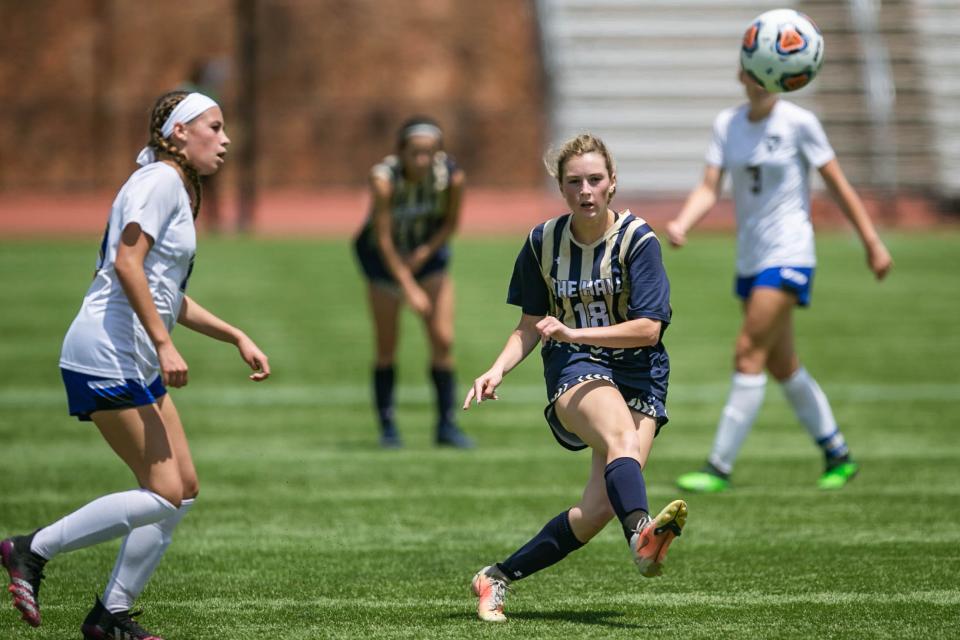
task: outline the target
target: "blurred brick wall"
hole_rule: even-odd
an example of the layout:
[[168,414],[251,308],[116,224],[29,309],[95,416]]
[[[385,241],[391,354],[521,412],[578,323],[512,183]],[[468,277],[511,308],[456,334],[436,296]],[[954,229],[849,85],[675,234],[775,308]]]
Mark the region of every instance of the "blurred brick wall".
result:
[[[340,0],[258,0],[256,34],[258,41],[258,184],[265,188],[306,188],[363,184],[368,167],[391,149],[395,127],[411,113],[427,113],[439,119],[447,131],[448,148],[468,170],[471,183],[501,186],[537,186],[543,183],[539,159],[545,143],[544,89],[533,0]],[[0,190],[67,191],[118,187],[134,167],[133,159],[146,137],[147,115],[155,97],[184,81],[197,59],[221,59],[233,64],[233,76],[222,88],[228,131],[236,140],[247,134],[235,117],[237,23],[234,0],[0,0],[0,14],[5,18],[5,38],[0,40]],[[228,162],[225,179],[233,176]]]

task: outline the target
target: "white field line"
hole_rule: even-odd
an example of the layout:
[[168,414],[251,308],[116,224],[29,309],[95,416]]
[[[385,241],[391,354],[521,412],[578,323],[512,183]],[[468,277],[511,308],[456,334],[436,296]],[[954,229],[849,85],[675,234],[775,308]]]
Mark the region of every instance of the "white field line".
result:
[[[752,606],[817,605],[845,605],[858,604],[870,607],[891,604],[930,604],[942,606],[955,606],[960,604],[960,590],[929,590],[898,593],[880,592],[827,592],[784,594],[774,594],[759,592],[738,592],[729,594],[697,593],[667,593],[645,590],[641,593],[605,594],[596,596],[593,600],[602,600],[603,604],[679,607],[703,606],[734,607]],[[269,604],[278,609],[323,608],[348,609],[364,608],[383,609],[415,609],[427,607],[439,607],[460,610],[469,599],[465,597],[445,598],[403,598],[385,599],[379,596],[365,598],[351,595],[343,598],[270,598]],[[261,599],[223,598],[201,598],[193,601],[155,601],[156,605],[168,606],[172,608],[191,608],[239,610],[265,607],[267,603]],[[588,595],[579,594],[575,596],[555,596],[539,605],[534,601],[515,596],[529,610],[580,607],[592,601]]]
[[[204,386],[187,387],[173,391],[178,402],[199,406],[224,407],[264,406],[278,407],[341,406],[368,406],[372,393],[367,385],[272,385],[268,382],[260,385],[220,387]],[[894,403],[917,401],[960,403],[960,383],[903,383],[826,384],[822,386],[833,403],[855,402]],[[65,395],[61,389],[46,387],[7,387],[0,389],[0,408],[65,407]],[[670,386],[669,403],[723,402],[728,390],[727,384],[675,384]],[[540,404],[545,401],[546,391],[541,385],[510,385],[508,380],[499,390],[500,404]],[[397,403],[433,403],[432,390],[426,386],[403,385],[396,388]]]

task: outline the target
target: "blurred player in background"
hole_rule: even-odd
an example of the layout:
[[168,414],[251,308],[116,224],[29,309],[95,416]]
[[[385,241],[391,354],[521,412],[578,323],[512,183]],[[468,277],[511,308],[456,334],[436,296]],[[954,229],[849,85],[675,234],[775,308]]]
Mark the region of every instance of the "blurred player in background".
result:
[[848,446],[836,422],[828,400],[814,378],[801,366],[794,347],[793,308],[809,304],[815,266],[814,233],[810,218],[809,168],[815,167],[863,242],[868,266],[878,280],[884,278],[892,266],[891,257],[872,224],[861,201],[845,177],[818,119],[813,113],[768,93],[741,70],[738,78],[745,88],[748,103],[722,111],[715,120],[703,181],[691,193],[678,216],[665,226],[671,245],[682,248],[689,230],[718,202],[724,174],[731,174],[738,229],[735,293],[743,300],[744,320],[736,342],[732,386],[717,429],[713,448],[702,470],[681,475],[677,485],[689,491],[716,492],[728,490],[735,459],[763,403],[767,370],[781,385],[795,413],[825,455],[825,470],[819,479],[821,489],[843,488],[858,472],[858,464],[851,459]]
[[63,343],[60,364],[71,414],[83,421],[93,421],[109,445],[134,473],[140,488],[101,497],[32,534],[9,538],[0,542],[0,557],[10,576],[10,593],[24,620],[33,626],[41,625],[39,594],[44,565],[58,554],[125,536],[109,583],[81,627],[87,640],[157,638],[134,622],[130,610],[169,546],[175,528],[194,502],[200,488],[185,432],[176,408],[165,388],[187,385],[189,368],[170,338],[175,323],[236,346],[242,359],[255,371],[249,378],[257,382],[270,376],[267,358],[246,334],[212,314],[185,294],[196,251],[195,218],[201,198],[199,175],[210,175],[220,169],[229,143],[220,106],[204,94],[175,91],[161,97],[152,110],[149,141],[136,160],[141,166],[126,182],[113,203],[93,281]]
[[648,224],[628,211],[618,212],[608,206],[617,188],[614,161],[601,140],[583,134],[565,143],[547,163],[571,212],[533,228],[517,257],[507,302],[522,307],[521,319],[491,368],[476,379],[463,404],[497,398],[496,391],[506,374],[519,364],[540,342],[548,399],[545,416],[556,440],[570,451],[592,448],[591,473],[580,502],[556,516],[533,538],[504,561],[481,569],[472,580],[480,619],[493,622],[504,621],[503,602],[508,584],[554,564],[592,539],[616,515],[634,559],[644,577],[659,576],[668,546],[686,523],[687,507],[682,500],[673,501],[654,518],[650,517],[643,471],[656,434],[668,420],[665,405],[670,363],[661,339],[671,316],[668,281],[664,271],[659,242]]
[[437,417],[435,440],[438,445],[468,448],[474,444],[456,425],[453,414],[455,402],[455,376],[452,350],[454,331],[454,284],[447,272],[450,255],[449,241],[458,224],[466,174],[443,150],[442,131],[434,120],[424,117],[414,117],[405,122],[398,131],[395,151],[373,167],[370,174],[372,211],[355,242],[355,250],[362,270],[368,282],[368,299],[374,327],[376,350],[373,380],[376,409],[380,424],[382,447],[393,448],[403,445],[394,418],[395,355],[397,346],[399,314],[404,301],[422,318],[430,344],[430,374],[436,391]]

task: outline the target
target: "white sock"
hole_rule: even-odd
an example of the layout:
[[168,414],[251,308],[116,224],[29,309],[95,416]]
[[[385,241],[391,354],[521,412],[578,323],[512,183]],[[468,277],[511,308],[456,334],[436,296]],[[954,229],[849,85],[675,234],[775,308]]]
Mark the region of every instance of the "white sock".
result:
[[176,508],[164,498],[146,489],[138,489],[107,495],[95,500],[37,532],[31,544],[32,551],[49,560],[58,554],[86,547],[128,534],[131,530],[163,519],[177,512]]
[[804,367],[800,367],[793,375],[782,383],[784,394],[792,406],[796,415],[815,441],[829,457],[840,457],[849,453],[845,440],[838,428],[828,400],[817,382],[812,378]]
[[742,445],[754,422],[763,402],[766,382],[766,374],[755,374],[733,373],[732,386],[718,426],[712,451],[707,461],[726,475],[731,473],[737,456]]
[[159,564],[172,539],[173,531],[193,504],[194,499],[182,500],[181,506],[175,513],[160,521],[134,529],[125,539],[120,550],[109,582],[105,589],[102,601],[106,609],[111,612],[127,611],[131,608]]

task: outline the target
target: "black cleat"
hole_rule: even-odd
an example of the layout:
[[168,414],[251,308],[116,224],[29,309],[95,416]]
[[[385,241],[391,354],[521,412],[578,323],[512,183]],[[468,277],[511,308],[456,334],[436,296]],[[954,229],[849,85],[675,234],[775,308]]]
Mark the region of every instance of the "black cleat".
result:
[[82,624],[81,629],[85,640],[163,640],[158,636],[152,634],[141,627],[133,618],[143,612],[122,611],[113,613],[105,609],[99,597],[97,597],[94,606]]
[[387,449],[397,449],[402,448],[403,443],[399,433],[396,427],[392,426],[381,430],[380,443],[380,447]]
[[29,549],[35,533],[29,535],[12,537],[0,542],[0,558],[9,575],[9,584],[7,590],[13,595],[13,606],[21,612],[23,620],[35,628],[41,625],[39,594],[41,581],[44,577],[43,570],[46,560]]
[[470,449],[474,447],[474,441],[462,431],[455,424],[448,424],[438,427],[436,434],[436,444],[439,446],[448,446],[463,449]]

